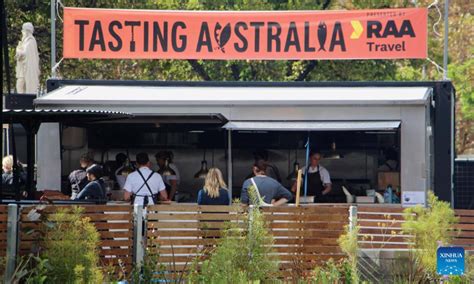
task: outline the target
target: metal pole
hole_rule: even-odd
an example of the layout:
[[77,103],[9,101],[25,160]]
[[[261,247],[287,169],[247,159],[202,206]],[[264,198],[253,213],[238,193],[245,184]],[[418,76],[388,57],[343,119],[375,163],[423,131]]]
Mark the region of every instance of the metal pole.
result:
[[144,258],[144,244],[143,227],[144,223],[143,210],[143,205],[134,205],[134,236],[133,241],[134,247],[133,261],[134,265],[138,267],[142,265]]
[[349,209],[349,231],[354,231],[357,225],[357,206],[350,206]]
[[56,68],[54,68],[56,64],[56,0],[51,0],[51,32],[50,30],[51,36],[51,76],[52,78],[56,78]]
[[227,162],[228,180],[228,186],[230,198],[232,201],[232,174],[233,176],[232,169],[232,132],[229,128],[228,133],[228,140],[227,138],[228,143],[227,155]]
[[448,78],[448,39],[449,21],[448,17],[449,13],[449,0],[445,0],[444,22],[444,40],[443,69],[444,67],[443,74],[443,80],[447,80]]
[[7,238],[7,246],[6,250],[7,250],[5,271],[4,278],[5,283],[11,283],[12,278],[15,272],[16,264],[17,253],[18,243],[18,204],[9,204],[8,207]]

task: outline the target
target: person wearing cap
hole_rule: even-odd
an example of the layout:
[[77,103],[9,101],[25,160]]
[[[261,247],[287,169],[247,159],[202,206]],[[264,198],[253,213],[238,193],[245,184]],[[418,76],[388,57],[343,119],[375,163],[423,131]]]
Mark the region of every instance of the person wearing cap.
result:
[[102,179],[103,174],[103,170],[101,166],[96,164],[94,164],[86,169],[86,175],[89,182],[81,192],[76,196],[75,200],[89,200],[106,201],[106,193],[104,181]]

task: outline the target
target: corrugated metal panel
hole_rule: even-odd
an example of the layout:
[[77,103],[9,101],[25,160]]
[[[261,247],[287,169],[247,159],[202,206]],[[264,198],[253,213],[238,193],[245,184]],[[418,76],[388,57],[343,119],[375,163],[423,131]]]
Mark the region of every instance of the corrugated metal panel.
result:
[[401,121],[307,121],[303,122],[275,121],[231,121],[222,127],[226,129],[235,130],[253,130],[270,131],[274,130],[283,131],[306,131],[310,130],[317,131],[340,131],[344,130],[357,131],[366,131],[389,130],[397,129],[400,125]]
[[105,107],[124,104],[137,106],[142,105],[146,106],[155,105],[161,106],[165,105],[176,106],[202,106],[263,105],[267,106],[276,105],[299,105],[304,106],[315,105],[406,105],[425,104],[432,89],[425,87],[283,87],[222,87],[184,86],[180,87],[174,86],[147,87],[133,86],[90,86],[68,85],[53,91],[35,100],[36,106],[71,106],[104,105]]

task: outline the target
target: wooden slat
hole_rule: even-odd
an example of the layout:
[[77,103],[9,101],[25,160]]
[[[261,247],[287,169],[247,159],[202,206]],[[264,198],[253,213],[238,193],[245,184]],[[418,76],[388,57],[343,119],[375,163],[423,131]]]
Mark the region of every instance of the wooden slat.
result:
[[400,207],[391,207],[373,206],[358,206],[357,208],[358,214],[361,213],[368,212],[387,213],[403,213],[404,208]]
[[170,213],[166,214],[158,213],[152,213],[147,216],[148,221],[152,221],[157,220],[161,221],[166,220],[188,220],[193,221],[206,220],[210,220],[210,221],[214,220],[218,221],[231,220],[239,220],[243,218],[241,214],[221,214],[217,213],[207,214],[195,214],[197,213],[189,214],[180,214]]
[[156,205],[148,206],[147,209],[150,212],[206,212],[244,212],[243,208],[235,206],[208,206],[188,205],[182,204],[184,205]]

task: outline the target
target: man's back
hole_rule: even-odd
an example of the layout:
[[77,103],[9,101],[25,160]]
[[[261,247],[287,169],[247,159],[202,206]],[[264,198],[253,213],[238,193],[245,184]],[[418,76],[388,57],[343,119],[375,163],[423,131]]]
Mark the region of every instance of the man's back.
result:
[[[290,192],[279,183],[279,182],[272,178],[267,176],[257,176],[253,178],[258,188],[259,193],[265,202],[270,204],[275,199],[285,198],[291,201],[292,197]],[[253,184],[250,178],[244,182],[242,190],[241,198],[241,202],[245,204],[249,204],[248,190]]]
[[148,197],[148,204],[154,204],[152,196],[157,194],[161,191],[166,189],[162,177],[158,173],[154,172],[147,167],[142,167],[137,170],[129,174],[127,177],[124,187],[125,190],[135,195],[134,205],[135,204],[143,205],[145,197]]

